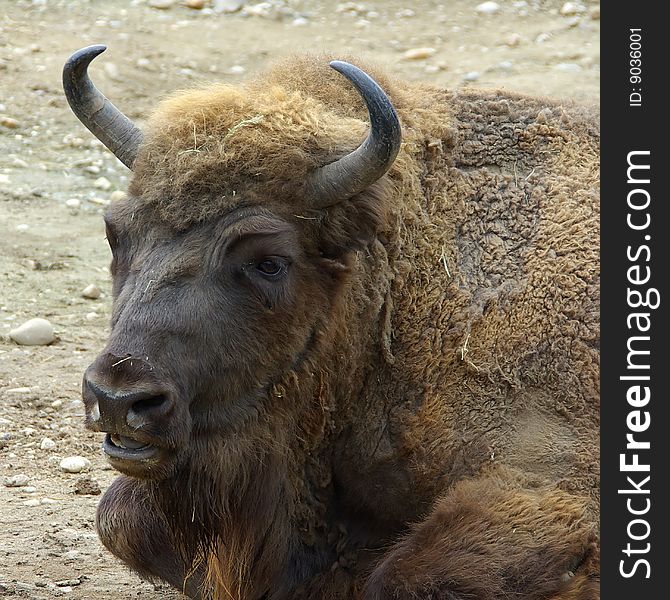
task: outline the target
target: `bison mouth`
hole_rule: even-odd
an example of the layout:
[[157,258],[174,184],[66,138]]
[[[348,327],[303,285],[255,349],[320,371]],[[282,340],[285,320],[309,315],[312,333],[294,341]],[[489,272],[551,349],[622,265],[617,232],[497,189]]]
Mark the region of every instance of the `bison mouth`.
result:
[[105,437],[103,444],[103,449],[107,456],[111,459],[126,461],[145,461],[154,458],[159,452],[159,448],[153,445],[118,434],[114,433],[108,433]]

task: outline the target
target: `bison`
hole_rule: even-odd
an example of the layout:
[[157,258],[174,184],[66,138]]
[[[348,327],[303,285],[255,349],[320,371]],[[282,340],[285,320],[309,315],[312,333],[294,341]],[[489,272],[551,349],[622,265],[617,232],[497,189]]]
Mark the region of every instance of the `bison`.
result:
[[104,546],[141,577],[170,584],[191,598],[248,600],[331,599],[591,599],[599,596],[598,502],[599,342],[598,116],[592,108],[498,91],[451,91],[396,80],[379,71],[321,57],[294,57],[241,86],[214,84],[177,94],[162,101],[141,131],[93,86],[86,69],[105,46],[92,46],[74,53],[64,68],[65,93],[77,117],[133,172],[126,199],[113,202],[104,218],[112,254],[113,308],[109,341],[83,377],[87,428],[105,433],[103,448],[112,466],[122,473],[104,494],[97,511],[97,529]]

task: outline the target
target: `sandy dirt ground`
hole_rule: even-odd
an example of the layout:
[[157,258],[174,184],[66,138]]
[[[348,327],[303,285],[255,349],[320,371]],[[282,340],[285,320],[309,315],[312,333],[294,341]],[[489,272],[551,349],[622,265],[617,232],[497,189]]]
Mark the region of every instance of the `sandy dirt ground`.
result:
[[[81,374],[104,344],[110,307],[109,254],[100,213],[126,186],[129,172],[81,126],[69,110],[60,83],[62,65],[72,51],[93,43],[106,43],[110,49],[91,68],[92,79],[116,104],[141,125],[144,115],[163,94],[205,80],[236,82],[252,76],[275,58],[303,50],[353,53],[376,61],[398,75],[447,87],[498,87],[533,94],[597,103],[599,90],[599,4],[500,0],[493,15],[477,11],[478,2],[461,0],[335,2],[331,0],[240,2],[241,10],[230,13],[216,11],[232,2],[208,0],[200,10],[186,7],[186,0],[161,2],[168,8],[157,9],[153,0],[0,0],[0,596],[33,600],[65,596],[84,599],[179,598],[180,594],[139,580],[103,549],[95,534],[94,514],[101,495],[115,476],[100,451],[101,435],[84,431],[80,390]],[[34,317],[48,318],[56,330],[57,342],[47,346],[20,346],[8,339],[9,330]],[[60,465],[62,458],[79,455],[91,461],[88,471],[65,474]],[[99,299],[82,298],[82,290],[91,283],[103,290]]]

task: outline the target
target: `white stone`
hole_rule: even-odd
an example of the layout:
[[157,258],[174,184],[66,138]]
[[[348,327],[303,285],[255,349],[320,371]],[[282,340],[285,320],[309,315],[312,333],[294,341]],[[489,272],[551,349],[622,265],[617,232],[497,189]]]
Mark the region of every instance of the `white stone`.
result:
[[500,6],[496,2],[488,1],[478,5],[475,9],[477,13],[489,15],[495,14],[500,10]]
[[11,476],[4,478],[3,482],[6,487],[23,487],[28,483],[29,479],[28,475],[22,474],[18,474]]
[[40,505],[40,500],[36,499],[31,499],[23,502],[23,505],[26,506],[31,507],[35,507]]
[[29,225],[24,223],[25,224],[20,224],[16,226],[16,230],[22,232],[24,232],[28,230],[29,229]]
[[79,213],[81,206],[81,201],[76,198],[70,198],[65,203],[66,207],[70,213],[70,214],[75,215]]
[[47,345],[53,343],[56,339],[52,325],[48,320],[41,318],[34,318],[24,323],[17,328],[9,331],[9,337],[18,344],[23,345]]
[[555,64],[554,69],[556,70],[568,73],[577,73],[582,71],[582,67],[576,63],[560,63],[556,65]]
[[110,181],[105,177],[101,177],[97,179],[96,179],[93,185],[95,187],[104,191],[106,191],[110,189],[112,185]]
[[15,156],[12,160],[12,166],[22,168],[26,168],[30,165],[25,161]]
[[480,78],[481,74],[477,71],[471,71],[467,73],[466,73],[463,78],[464,81],[476,81]]
[[403,54],[403,58],[407,60],[419,60],[428,58],[436,53],[436,49],[431,47],[420,47],[418,48],[413,48],[408,50]]
[[120,201],[118,200],[123,200],[126,196],[127,195],[124,191],[120,190],[116,190],[110,194],[110,200],[113,202]]
[[218,13],[232,13],[236,12],[240,10],[244,4],[244,0],[214,0],[213,10]]
[[571,16],[579,13],[584,11],[583,7],[576,3],[571,2],[567,2],[562,5],[560,10],[560,14],[564,16]]
[[61,470],[67,473],[79,473],[89,469],[91,464],[89,460],[83,457],[79,456],[72,456],[64,458],[60,461],[60,466]]
[[81,294],[84,298],[91,299],[98,299],[101,295],[101,291],[99,287],[94,284],[90,284],[85,287]]
[[18,388],[12,388],[5,390],[5,393],[12,394],[18,394],[22,395],[31,393],[32,392],[32,388],[28,387],[20,387]]
[[51,450],[55,448],[56,446],[56,442],[49,438],[43,438],[40,444],[40,449],[43,450]]
[[148,6],[158,9],[167,9],[171,8],[174,4],[176,0],[148,0]]

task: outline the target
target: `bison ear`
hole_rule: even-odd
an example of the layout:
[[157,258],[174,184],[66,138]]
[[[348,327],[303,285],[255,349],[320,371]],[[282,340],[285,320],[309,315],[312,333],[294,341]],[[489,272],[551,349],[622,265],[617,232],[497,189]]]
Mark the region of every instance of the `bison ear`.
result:
[[326,215],[321,222],[320,245],[325,256],[338,260],[345,260],[347,254],[367,247],[377,236],[381,232],[388,228],[390,219],[389,200],[390,185],[385,178],[376,182],[364,191],[343,202],[329,208]]

